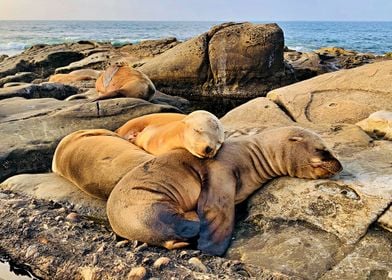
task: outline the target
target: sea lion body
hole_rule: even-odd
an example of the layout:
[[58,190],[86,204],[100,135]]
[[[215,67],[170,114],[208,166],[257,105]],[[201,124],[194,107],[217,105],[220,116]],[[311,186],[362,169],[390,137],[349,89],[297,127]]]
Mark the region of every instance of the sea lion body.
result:
[[136,146],[123,139],[115,133],[104,129],[90,129],[77,131],[63,138],[58,145],[55,151],[51,169],[56,173],[70,181],[82,190],[95,197],[102,199],[106,199],[118,181],[127,173],[132,169],[143,162],[153,158],[153,156],[148,154]]
[[143,73],[129,66],[125,65],[112,65],[107,68],[98,78],[96,82],[96,89],[100,96],[93,101],[100,100],[122,96],[123,97],[142,98],[140,99],[149,100],[153,96],[156,90],[154,85],[150,79]]
[[49,78],[49,82],[58,83],[66,83],[64,84],[80,81],[90,80],[94,80],[98,78],[101,73],[101,72],[96,70],[90,69],[79,69],[81,70],[76,70],[71,72],[67,74],[57,74],[53,75]]
[[188,115],[171,113],[162,113],[146,115],[129,121],[116,131],[119,135],[129,140],[153,155],[160,155],[168,151],[178,148],[182,148],[186,149],[194,155],[201,158],[213,157],[221,146],[224,140],[224,129],[218,118],[212,114],[206,111],[195,111]]
[[278,176],[286,175],[303,178],[321,178],[333,175],[341,169],[339,161],[328,151],[320,138],[315,134],[305,129],[294,127],[287,127],[268,130],[256,135],[227,140],[214,158],[203,160],[193,156],[181,149],[170,151],[133,169],[116,185],[109,197],[107,205],[107,214],[113,230],[120,236],[170,248],[177,248],[187,245],[191,239],[199,236],[198,248],[207,253],[215,255],[222,255],[229,245],[234,223],[234,205],[241,202],[268,180]]

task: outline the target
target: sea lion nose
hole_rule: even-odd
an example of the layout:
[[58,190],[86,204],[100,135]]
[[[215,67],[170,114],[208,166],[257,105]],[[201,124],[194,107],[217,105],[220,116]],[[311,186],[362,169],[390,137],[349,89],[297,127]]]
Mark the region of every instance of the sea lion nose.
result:
[[205,149],[205,154],[209,154],[214,150],[209,146],[207,146]]

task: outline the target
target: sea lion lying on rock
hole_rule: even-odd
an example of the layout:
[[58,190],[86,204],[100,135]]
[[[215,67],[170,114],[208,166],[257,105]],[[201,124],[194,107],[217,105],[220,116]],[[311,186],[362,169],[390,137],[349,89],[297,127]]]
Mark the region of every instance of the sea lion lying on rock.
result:
[[146,75],[139,71],[127,65],[121,64],[117,65],[113,65],[108,67],[99,77],[96,82],[96,89],[100,96],[92,101],[107,99],[117,97],[127,97],[140,98],[145,100],[149,100],[154,94],[156,90],[154,85],[150,79]]
[[154,155],[159,155],[171,150],[178,148],[184,148],[194,155],[200,158],[213,157],[221,146],[224,140],[224,129],[218,118],[212,114],[206,111],[195,111],[188,115],[173,113],[160,113],[147,115],[132,119],[116,130],[116,133],[150,153]]
[[99,71],[91,69],[82,69],[80,70],[76,70],[71,72],[67,74],[57,74],[53,75],[49,78],[49,82],[58,83],[63,83],[65,84],[80,81],[90,80],[94,80],[98,78],[101,73],[101,71]]
[[142,163],[154,157],[138,147],[130,143],[119,136],[115,133],[104,129],[91,129],[89,130],[81,130],[70,134],[62,139],[55,150],[52,166],[52,171],[67,179],[85,192],[97,198],[106,199],[118,181],[133,168]]
[[107,212],[110,223],[114,231],[122,237],[172,249],[187,246],[191,239],[199,236],[198,248],[204,252],[214,255],[222,255],[229,245],[234,223],[234,205],[243,201],[264,183],[275,177],[288,175],[294,177],[315,179],[329,177],[340,171],[342,166],[326,147],[318,135],[308,130],[297,127],[283,127],[266,130],[259,134],[227,140],[214,159],[201,160],[182,149],[173,150],[140,165],[125,175],[114,188],[108,199]]
[[371,114],[368,118],[356,123],[356,125],[360,127],[366,132],[371,135],[375,135],[376,136],[381,137],[386,140],[392,140],[392,112],[383,110],[382,111],[378,111]]

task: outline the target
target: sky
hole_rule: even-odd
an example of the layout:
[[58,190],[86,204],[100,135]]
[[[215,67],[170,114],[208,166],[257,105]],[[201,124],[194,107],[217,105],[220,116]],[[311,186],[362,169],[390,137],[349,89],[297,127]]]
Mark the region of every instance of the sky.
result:
[[392,0],[267,0],[138,0],[13,0],[0,0],[0,20],[178,20],[223,21],[281,21],[304,20],[340,21],[392,21]]

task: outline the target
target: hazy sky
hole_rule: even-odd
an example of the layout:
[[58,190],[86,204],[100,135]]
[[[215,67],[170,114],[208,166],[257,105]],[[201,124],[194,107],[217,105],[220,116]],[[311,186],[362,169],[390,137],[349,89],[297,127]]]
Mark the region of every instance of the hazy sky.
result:
[[249,20],[254,21],[313,20],[373,20],[392,21],[392,0],[257,0],[240,0],[236,1],[228,0],[121,0],[0,0],[0,20],[14,19],[19,20],[26,19],[49,20],[63,19],[68,20],[76,19],[81,20],[197,20],[226,21],[230,20],[237,21]]

